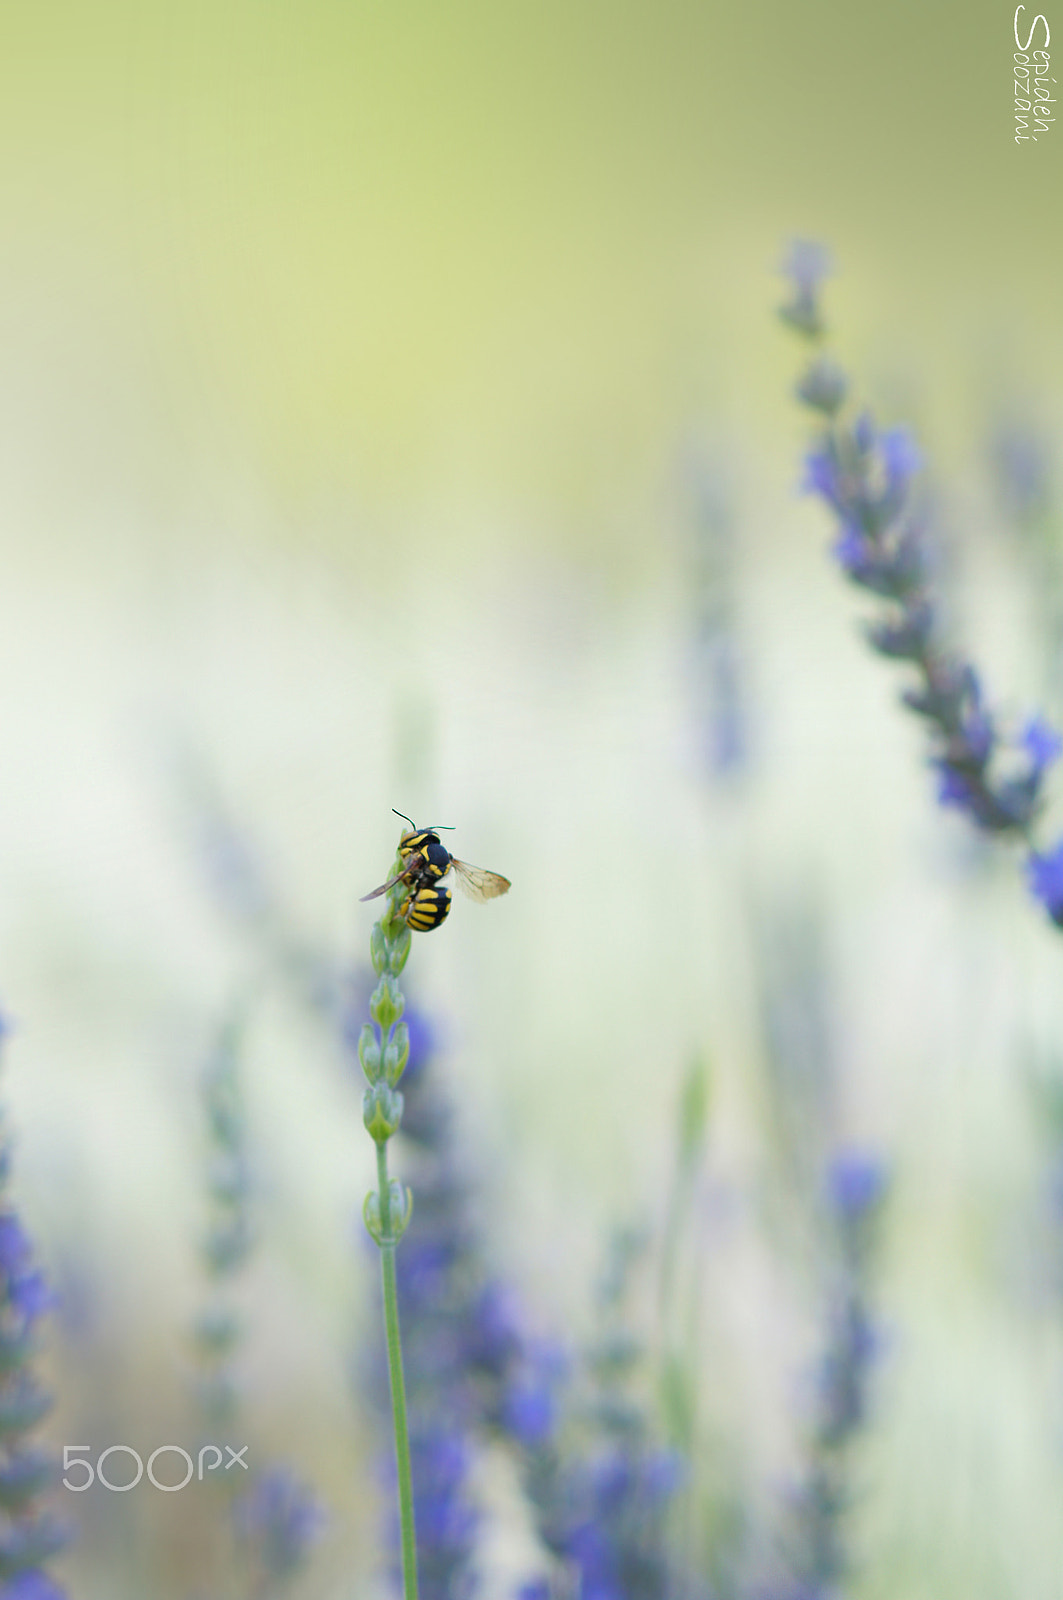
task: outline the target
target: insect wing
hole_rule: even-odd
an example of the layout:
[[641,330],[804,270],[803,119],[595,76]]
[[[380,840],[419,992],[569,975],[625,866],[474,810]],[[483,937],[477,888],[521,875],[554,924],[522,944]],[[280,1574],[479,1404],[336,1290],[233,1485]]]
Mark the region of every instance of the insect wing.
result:
[[457,883],[467,897],[478,902],[484,902],[506,893],[511,886],[510,881],[499,874],[473,866],[451,856],[450,864],[454,870]]
[[387,892],[407,876],[408,864],[395,876],[365,896],[360,897],[360,902],[366,902]]

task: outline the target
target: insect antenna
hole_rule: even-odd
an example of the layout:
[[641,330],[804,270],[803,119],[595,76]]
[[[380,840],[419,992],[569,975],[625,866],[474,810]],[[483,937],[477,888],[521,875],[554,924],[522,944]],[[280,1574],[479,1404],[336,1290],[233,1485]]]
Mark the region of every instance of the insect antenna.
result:
[[[419,830],[422,832],[455,831],[456,825],[430,825],[432,826]],[[411,818],[393,808],[392,809],[394,814],[399,815],[403,820],[407,821],[414,830],[418,831],[416,825]]]

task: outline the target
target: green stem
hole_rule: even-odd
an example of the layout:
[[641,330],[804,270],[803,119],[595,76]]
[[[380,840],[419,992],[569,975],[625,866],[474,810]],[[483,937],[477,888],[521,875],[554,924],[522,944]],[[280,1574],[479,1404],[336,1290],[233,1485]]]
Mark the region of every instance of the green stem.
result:
[[392,1233],[391,1202],[387,1162],[387,1142],[379,1141],[376,1148],[381,1229],[380,1251],[388,1364],[394,1426],[400,1514],[404,1600],[418,1600],[413,1494],[405,1388],[401,1350],[394,1238]]

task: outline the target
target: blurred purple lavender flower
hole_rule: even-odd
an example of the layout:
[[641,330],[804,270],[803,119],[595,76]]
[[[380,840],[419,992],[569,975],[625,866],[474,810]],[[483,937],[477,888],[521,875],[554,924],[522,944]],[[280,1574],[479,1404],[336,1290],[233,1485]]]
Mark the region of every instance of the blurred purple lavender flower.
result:
[[[55,1484],[58,1474],[52,1457],[29,1441],[28,1435],[51,1408],[51,1399],[38,1383],[30,1366],[38,1344],[38,1323],[55,1302],[42,1273],[34,1266],[32,1245],[5,1192],[10,1168],[10,1147],[6,1136],[0,1131],[0,1600],[65,1600],[65,1591],[43,1571],[43,1564],[70,1541],[70,1529],[47,1510],[41,1499]],[[0,1045],[10,1029],[0,1013]]]
[[775,1214],[786,1231],[786,1253],[804,1264],[821,1334],[808,1414],[802,1434],[802,1467],[788,1503],[780,1553],[782,1574],[769,1591],[774,1600],[827,1600],[848,1568],[847,1512],[854,1497],[855,1451],[868,1419],[869,1388],[879,1341],[869,1307],[877,1225],[887,1188],[887,1170],[879,1157],[838,1139],[843,1064],[837,1041],[822,911],[815,901],[799,900],[761,913],[757,945],[762,954],[760,980],[775,1150],[774,1169],[782,1176]]
[[[400,1137],[412,1142],[417,1160],[417,1205],[396,1260],[410,1415],[419,1580],[423,1600],[450,1600],[473,1593],[480,1517],[471,1482],[472,1468],[486,1440],[506,1441],[523,1464],[524,1479],[541,1537],[552,1553],[578,1573],[583,1597],[654,1600],[665,1591],[664,1520],[678,1477],[676,1455],[650,1443],[645,1415],[626,1392],[638,1351],[624,1331],[611,1324],[588,1360],[595,1392],[581,1419],[583,1442],[574,1455],[567,1435],[573,1422],[563,1405],[571,1365],[559,1343],[529,1335],[514,1294],[485,1268],[474,1206],[474,1187],[459,1158],[449,1108],[431,1070],[435,1030],[415,1008],[406,1011],[412,1048],[403,1081],[406,1101]],[[602,1291],[608,1314],[616,1313],[626,1274],[626,1259]],[[383,1373],[373,1379],[374,1393],[383,1392]]]
[[1032,894],[1045,908],[1053,922],[1063,928],[1063,838],[1051,850],[1046,853],[1033,852],[1027,862],[1027,877]]
[[0,1600],[66,1600],[66,1591],[58,1586],[50,1577],[39,1568],[25,1569],[0,1586]]
[[[559,1369],[547,1380],[554,1392],[550,1402],[551,1425],[524,1442],[524,1478],[542,1540],[568,1575],[563,1587],[595,1600],[660,1600],[672,1591],[675,1576],[667,1542],[668,1513],[684,1475],[681,1456],[655,1441],[645,1407],[636,1396],[634,1380],[643,1352],[626,1323],[626,1301],[632,1267],[645,1241],[631,1229],[617,1232],[598,1293],[601,1333],[585,1358],[590,1393],[578,1409],[569,1401],[564,1417],[558,1402]],[[539,1580],[520,1591],[527,1598],[550,1593],[549,1580]]]
[[[806,377],[798,386],[799,397],[825,419],[822,430],[806,461],[805,488],[825,499],[840,524],[834,555],[849,579],[885,601],[885,613],[865,629],[872,649],[914,666],[918,682],[903,693],[904,704],[927,720],[933,739],[931,765],[937,769],[939,802],[962,809],[982,831],[1024,839],[1033,851],[1028,862],[1031,887],[1056,920],[1057,903],[1050,865],[1059,851],[1043,857],[1032,847],[1032,828],[1041,807],[1044,776],[1061,749],[1059,741],[1040,719],[1034,719],[1019,738],[1006,738],[989,709],[975,668],[948,647],[932,580],[934,561],[926,529],[912,503],[910,485],[919,467],[918,453],[905,429],[879,431],[867,412],[846,423],[835,418],[836,403],[826,403]],[[824,331],[817,297],[819,280],[808,270],[805,277],[810,309],[804,320],[787,315],[785,320],[812,341]]]
[[271,1593],[287,1585],[304,1566],[310,1552],[322,1535],[327,1520],[322,1507],[312,1492],[286,1466],[274,1465],[260,1473],[255,1482],[234,1504],[234,1525],[251,1564],[255,1594]]
[[850,1568],[845,1527],[854,1497],[853,1450],[867,1421],[870,1376],[881,1342],[869,1305],[870,1273],[877,1228],[889,1181],[884,1163],[869,1153],[843,1149],[837,1152],[829,1164],[824,1187],[825,1210],[832,1243],[824,1345],[817,1368],[812,1413],[806,1436],[804,1472],[792,1495],[783,1555],[788,1575],[779,1590],[780,1600],[826,1600],[837,1593]]
[[827,1192],[830,1212],[838,1221],[844,1233],[857,1228],[876,1210],[884,1195],[887,1179],[885,1168],[879,1157],[855,1150],[843,1150],[836,1154],[830,1164],[827,1177]]

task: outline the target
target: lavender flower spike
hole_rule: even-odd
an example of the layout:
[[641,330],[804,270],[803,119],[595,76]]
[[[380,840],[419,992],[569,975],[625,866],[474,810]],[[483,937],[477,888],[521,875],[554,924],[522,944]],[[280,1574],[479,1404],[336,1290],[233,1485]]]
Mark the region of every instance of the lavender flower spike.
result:
[[[933,582],[934,558],[926,528],[912,500],[911,484],[921,465],[914,443],[904,429],[879,431],[868,412],[839,420],[845,389],[844,376],[817,355],[797,386],[798,398],[824,419],[806,463],[804,488],[825,501],[839,525],[833,555],[849,579],[881,600],[883,612],[865,627],[868,641],[876,652],[911,664],[917,680],[903,692],[903,703],[927,721],[932,737],[930,764],[937,770],[939,803],[960,809],[983,831],[1020,838],[1031,847],[1027,870],[1031,890],[1063,927],[1063,842],[1045,856],[1033,844],[1033,828],[1041,807],[1044,778],[1063,748],[1063,740],[1039,717],[1032,718],[1018,736],[1006,734],[989,708],[975,667],[949,647]],[[794,286],[794,298],[780,310],[784,320],[813,344],[825,331],[818,296],[825,269],[808,245],[795,248],[786,270]]]
[[[34,1267],[32,1247],[5,1191],[10,1165],[9,1146],[0,1134],[0,1600],[66,1600],[65,1592],[42,1568],[69,1540],[69,1530],[43,1507],[42,1497],[58,1477],[52,1457],[29,1441],[28,1435],[51,1407],[51,1400],[33,1376],[31,1361],[37,1345],[37,1323],[53,1302],[42,1273]],[[6,1020],[0,1014],[0,1043],[8,1031]]]
[[320,1538],[326,1522],[323,1509],[311,1490],[283,1466],[274,1466],[262,1473],[255,1484],[235,1505],[237,1531],[261,1583],[257,1593],[286,1584],[297,1574],[306,1561],[310,1549]]
[[825,1338],[816,1376],[814,1413],[805,1439],[805,1468],[792,1496],[786,1555],[790,1578],[780,1591],[785,1600],[828,1600],[849,1574],[846,1526],[854,1494],[852,1457],[867,1419],[871,1374],[882,1343],[870,1307],[871,1268],[879,1221],[888,1186],[888,1174],[881,1160],[859,1151],[841,1149],[829,1161],[825,1186],[825,1216],[833,1242],[833,1266],[827,1299]]

